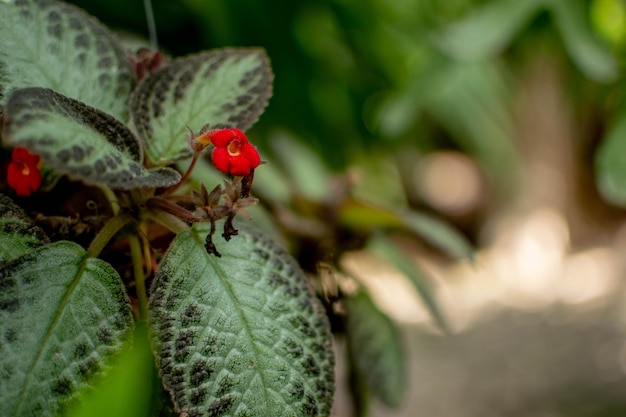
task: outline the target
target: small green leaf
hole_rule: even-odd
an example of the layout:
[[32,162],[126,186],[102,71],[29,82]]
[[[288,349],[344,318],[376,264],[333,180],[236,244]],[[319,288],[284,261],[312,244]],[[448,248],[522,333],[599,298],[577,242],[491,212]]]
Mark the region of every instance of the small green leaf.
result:
[[379,310],[366,292],[360,291],[356,295],[345,298],[346,316],[346,334],[350,360],[358,374],[362,378],[371,392],[388,406],[397,407],[401,404],[406,389],[405,360],[400,333],[389,317]]
[[125,120],[128,114],[127,102],[134,84],[134,77],[132,67],[122,48],[109,30],[93,18],[75,7],[58,1],[26,0],[0,0],[0,108],[13,90],[32,86],[47,87]]
[[378,228],[399,229],[411,231],[426,242],[436,248],[441,250],[453,258],[473,258],[473,248],[464,235],[444,221],[432,215],[412,210],[394,210],[376,206],[357,200],[347,200],[339,207],[338,218],[342,225],[354,229],[372,230]]
[[21,208],[17,205],[7,196],[0,194],[0,262],[11,260],[16,258],[44,244],[49,243],[48,238],[43,230],[34,224]]
[[324,310],[308,283],[307,278],[294,260],[271,240],[248,227],[239,226],[239,234],[227,242],[220,238],[213,238],[222,258],[207,254],[205,247],[205,238],[210,226],[203,224],[176,236],[161,263],[152,287],[150,305],[150,319],[158,365],[165,387],[170,393],[179,412],[184,411],[191,415],[230,416],[234,415],[277,416],[329,416],[334,390],[332,339]]
[[481,59],[488,58],[500,52],[522,29],[530,20],[542,10],[546,0],[494,0],[487,3],[460,21],[446,28],[435,41],[447,52],[459,58],[470,59]]
[[86,252],[74,242],[61,241],[41,247],[0,266],[0,333],[3,337],[0,347],[0,416],[55,416],[83,388],[88,386],[93,377],[107,367],[109,358],[122,348],[133,326],[131,309],[123,284],[117,272],[104,261],[86,256]]
[[131,97],[131,112],[133,120],[142,139],[151,163],[159,165],[166,165],[192,155],[186,140],[189,136],[188,127],[197,133],[206,123],[214,126],[219,124],[235,126],[243,130],[250,128],[256,121],[265,108],[272,93],[272,83],[273,77],[267,56],[262,49],[219,49],[175,59],[142,81]]
[[617,61],[610,51],[607,45],[603,44],[595,35],[588,20],[588,1],[575,0],[552,0],[550,3],[557,27],[560,31],[565,46],[571,58],[587,76],[597,81],[608,82],[615,80],[618,75],[619,70]]
[[606,136],[603,140],[595,157],[596,182],[600,192],[604,199],[613,204],[620,207],[626,207],[626,112],[618,117],[614,126],[610,128]]
[[393,267],[409,279],[421,297],[431,315],[437,324],[443,331],[447,331],[448,328],[446,320],[435,296],[435,292],[431,286],[431,281],[408,256],[403,253],[390,239],[383,235],[374,235],[368,243],[368,248],[377,255],[388,262]]
[[162,187],[174,184],[180,180],[180,173],[168,168],[149,170],[142,165],[142,150],[137,139],[125,125],[108,114],[45,88],[31,87],[14,91],[5,106],[2,130],[2,139],[7,146],[23,146],[42,157],[44,164],[53,168],[58,172],[92,184],[103,184],[115,189],[128,189],[145,186],[154,187]]
[[466,237],[443,220],[429,214],[412,210],[403,212],[399,215],[408,228],[423,239],[428,243],[446,253],[454,258],[460,259],[464,258],[473,259],[474,255],[474,251],[472,246],[469,242]]

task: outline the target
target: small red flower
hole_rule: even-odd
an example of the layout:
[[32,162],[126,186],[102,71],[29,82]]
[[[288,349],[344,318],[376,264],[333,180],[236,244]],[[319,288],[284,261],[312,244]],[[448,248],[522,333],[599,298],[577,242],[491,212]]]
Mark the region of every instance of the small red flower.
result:
[[19,196],[29,196],[41,186],[42,178],[39,168],[41,163],[40,155],[32,154],[25,148],[21,147],[15,147],[12,153],[12,159],[8,166],[7,175],[7,182],[9,186],[14,189]]
[[207,145],[210,141],[215,147],[212,152],[212,159],[215,166],[220,171],[236,176],[245,176],[250,174],[252,170],[259,166],[261,162],[260,156],[257,150],[248,140],[244,133],[240,130],[236,128],[223,128],[208,131],[196,138],[197,142]]

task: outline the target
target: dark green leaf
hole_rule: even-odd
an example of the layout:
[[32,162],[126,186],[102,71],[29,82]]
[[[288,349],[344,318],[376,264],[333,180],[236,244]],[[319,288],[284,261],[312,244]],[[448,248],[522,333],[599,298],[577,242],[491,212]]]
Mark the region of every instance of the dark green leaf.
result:
[[0,194],[0,262],[11,260],[32,250],[46,243],[49,241],[43,230],[34,224],[30,218],[26,215],[22,209],[18,206],[7,196]]
[[2,138],[5,144],[11,146],[23,146],[42,156],[44,163],[58,172],[92,184],[103,184],[115,189],[128,189],[145,186],[160,187],[171,185],[179,181],[180,175],[172,169],[147,170],[142,163],[142,150],[137,139],[125,125],[108,114],[57,93],[49,89],[31,87],[15,91],[6,103],[2,128]]
[[228,242],[221,238],[213,238],[222,258],[207,254],[204,238],[211,226],[204,224],[178,235],[172,243],[161,264],[152,287],[150,305],[150,319],[158,362],[165,387],[171,394],[178,409],[192,415],[329,416],[334,391],[332,340],[324,310],[308,283],[307,278],[293,259],[272,241],[258,232],[240,225],[240,233]]
[[398,407],[401,403],[405,392],[406,384],[405,370],[406,366],[400,333],[391,319],[378,309],[367,293],[361,291],[355,295],[345,299],[346,315],[346,335],[351,362],[356,369],[358,376],[362,378],[370,391],[386,404],[392,407]]
[[153,164],[165,165],[191,155],[187,141],[189,134],[187,127],[198,133],[204,125],[230,125],[245,130],[253,125],[265,108],[272,93],[272,83],[273,77],[267,56],[262,49],[219,49],[175,59],[142,81],[131,97],[131,114],[138,131],[143,140],[149,159]]
[[388,238],[383,235],[375,235],[368,243],[368,248],[383,259],[409,279],[421,297],[436,323],[442,330],[447,331],[448,327],[444,316],[436,298],[434,290],[431,285],[431,281],[417,265],[396,245]]
[[71,5],[51,0],[0,0],[0,107],[14,89],[32,86],[47,87],[109,113],[125,121],[128,114],[127,102],[134,83],[133,69],[122,48],[109,30],[93,18]]
[[54,416],[83,388],[89,385],[92,378],[108,366],[108,359],[122,348],[133,326],[132,314],[122,281],[117,273],[110,265],[99,259],[87,258],[86,253],[80,246],[72,242],[62,241],[41,247],[0,266],[0,333],[3,337],[0,347],[0,416]]

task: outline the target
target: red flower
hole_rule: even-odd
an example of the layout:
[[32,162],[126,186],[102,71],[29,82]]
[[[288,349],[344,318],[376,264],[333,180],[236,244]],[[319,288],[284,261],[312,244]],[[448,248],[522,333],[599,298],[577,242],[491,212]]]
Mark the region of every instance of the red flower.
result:
[[39,170],[41,159],[39,155],[31,154],[26,148],[20,147],[15,147],[12,153],[12,159],[8,166],[7,177],[8,186],[14,189],[19,196],[28,196],[40,187],[42,180],[41,174]]
[[195,139],[200,143],[208,144],[209,140],[215,147],[212,153],[212,159],[215,166],[220,171],[236,176],[245,176],[250,174],[252,170],[259,166],[261,161],[260,156],[257,150],[248,140],[244,133],[240,130],[236,128],[222,128],[209,131]]

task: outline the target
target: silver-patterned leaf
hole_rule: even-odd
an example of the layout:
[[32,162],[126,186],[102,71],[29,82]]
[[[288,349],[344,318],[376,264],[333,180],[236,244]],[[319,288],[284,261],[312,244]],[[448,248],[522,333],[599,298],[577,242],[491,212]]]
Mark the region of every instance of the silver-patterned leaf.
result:
[[133,329],[133,319],[129,302],[121,278],[112,266],[101,260],[87,257],[85,250],[73,242],[63,241],[40,247],[0,266],[0,332],[2,339],[0,346],[0,415],[13,417],[22,416],[55,417],[84,387],[89,386],[95,376],[107,368],[109,359],[122,349]]
[[7,261],[18,257],[44,244],[49,243],[49,239],[41,228],[35,225],[32,220],[28,217],[21,207],[17,205],[7,196],[0,194],[0,262]]
[[144,144],[149,159],[153,164],[164,165],[185,158],[191,154],[187,141],[189,134],[188,127],[197,132],[205,125],[230,125],[245,130],[253,125],[265,108],[272,93],[272,84],[273,76],[265,50],[254,48],[245,48],[237,49],[229,48],[208,51],[175,59],[142,81],[131,97],[131,115]]
[[258,232],[242,226],[239,234],[227,242],[221,238],[213,238],[222,258],[208,254],[205,248],[205,238],[210,226],[203,224],[177,236],[163,259],[153,284],[150,305],[150,318],[158,364],[165,387],[170,392],[178,411],[189,415],[218,416],[329,416],[334,388],[332,340],[324,310],[308,283],[307,278],[293,259],[272,241]]
[[108,114],[48,89],[36,87],[15,90],[6,103],[2,126],[2,140],[6,146],[22,146],[41,156],[45,164],[58,172],[92,184],[103,184],[115,189],[129,189],[139,187],[161,187],[171,185],[180,180],[180,175],[177,171],[167,168],[148,170],[142,164],[142,150],[137,139],[125,125]]
[[52,0],[2,0],[0,4],[0,108],[13,90],[31,86],[47,87],[109,113],[123,120],[127,119],[128,111],[127,102],[135,82],[132,67],[123,49],[109,30],[93,18],[74,6]]

